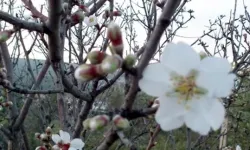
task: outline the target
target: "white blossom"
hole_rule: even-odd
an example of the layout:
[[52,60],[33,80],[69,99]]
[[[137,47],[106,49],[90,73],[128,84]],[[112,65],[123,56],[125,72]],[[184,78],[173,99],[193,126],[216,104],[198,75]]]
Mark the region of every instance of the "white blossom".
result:
[[206,57],[201,60],[199,54],[194,51],[190,46],[182,42],[175,44],[170,42],[166,47],[161,57],[160,62],[148,65],[143,72],[143,77],[139,82],[139,87],[147,94],[158,98],[160,104],[155,116],[156,121],[160,124],[162,130],[167,131],[179,128],[185,124],[188,127],[194,131],[204,135],[208,134],[211,128],[215,130],[219,129],[224,120],[225,110],[223,104],[219,99],[222,97],[226,97],[230,94],[234,84],[235,75],[230,73],[231,67],[230,63],[225,58],[211,57]]
[[86,25],[90,27],[98,24],[97,19],[98,18],[94,15],[90,15],[92,16],[86,17],[84,19],[84,23],[85,21]]
[[[80,150],[84,147],[85,143],[79,138],[76,138],[72,140],[70,138],[70,134],[67,132],[60,130],[59,133],[61,135],[56,134],[52,134],[52,138],[53,142],[55,142],[59,148],[68,148],[68,150]],[[56,146],[53,147],[56,148]]]

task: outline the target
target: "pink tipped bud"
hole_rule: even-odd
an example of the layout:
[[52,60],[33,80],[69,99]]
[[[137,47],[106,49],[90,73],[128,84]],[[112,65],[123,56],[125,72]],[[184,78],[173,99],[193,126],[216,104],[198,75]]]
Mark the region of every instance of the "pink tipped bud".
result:
[[5,107],[9,107],[13,106],[13,103],[10,101],[9,101],[2,103],[2,106]]
[[99,51],[93,51],[89,53],[88,54],[87,56],[91,64],[100,64],[107,55],[105,52]]
[[125,118],[123,118],[123,117],[119,115],[115,115],[113,118],[113,120],[112,120],[117,128],[120,129],[124,129],[130,127],[129,121]]
[[0,42],[6,42],[11,36],[15,31],[13,30],[4,30],[6,31],[1,31],[0,34]]
[[78,23],[83,21],[85,16],[83,12],[79,10],[77,11],[73,14],[72,14],[71,18],[74,23]]
[[115,54],[116,55],[109,56],[111,55],[106,56],[106,58],[102,61],[101,65],[102,71],[108,74],[108,73],[112,73],[114,72],[121,67],[123,59],[122,61],[122,58],[120,56]]
[[43,146],[39,146],[38,148],[37,146],[35,150],[47,150],[47,148]]
[[83,126],[85,129],[90,129],[90,124],[91,118],[89,118],[85,120],[84,119]]
[[51,127],[47,127],[45,131],[45,132],[47,135],[51,135],[52,131]]
[[129,68],[133,67],[135,65],[136,61],[136,57],[137,56],[130,54],[126,56],[124,60],[124,65]]
[[50,141],[49,140],[49,136],[48,135],[43,133],[43,134],[40,135],[40,137],[41,141],[46,142]]
[[99,115],[97,116],[96,116],[92,118],[91,119],[89,125],[89,126],[92,131],[103,128],[103,127],[107,125],[110,120],[109,116],[105,115]]
[[84,64],[81,65],[76,69],[74,74],[75,78],[83,81],[89,81],[93,79],[101,76],[105,74],[103,73],[100,65]]
[[113,11],[113,16],[121,16],[122,14],[122,12],[117,10],[118,11]]
[[108,37],[113,45],[114,46],[118,46],[123,44],[122,35],[121,28],[118,26],[119,25],[113,22],[111,22],[108,27],[108,32],[107,30]]
[[35,138],[40,139],[42,138],[40,136],[42,135],[39,133],[35,133]]
[[89,8],[88,7],[84,5],[80,5],[79,8],[81,10],[88,13],[89,12],[90,12]]

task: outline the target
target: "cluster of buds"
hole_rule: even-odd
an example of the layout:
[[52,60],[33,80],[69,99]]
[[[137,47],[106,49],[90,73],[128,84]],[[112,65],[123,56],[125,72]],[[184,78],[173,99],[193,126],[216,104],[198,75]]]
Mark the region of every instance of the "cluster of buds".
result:
[[[100,129],[101,129],[106,126],[107,126],[110,121],[110,117],[106,115],[99,115],[95,116],[96,117],[86,119],[83,123],[84,128],[87,129],[91,129],[89,130],[94,131]],[[115,115],[112,119],[112,121],[117,129],[119,130],[128,128],[129,127],[130,127],[129,121],[125,118],[124,118],[120,115]]]
[[6,87],[10,86],[10,83],[7,78],[7,70],[4,68],[0,68],[0,84],[4,86],[8,86]]
[[112,56],[100,51],[91,51],[87,56],[91,64],[83,64],[81,65],[76,69],[74,74],[76,79],[78,79],[84,81],[89,81],[99,77],[101,77],[114,72],[121,67],[123,61],[121,57],[118,55],[112,55]]
[[4,109],[3,108],[3,107],[7,108],[12,106],[14,104],[10,101],[5,101],[7,102],[0,102],[0,110]]
[[116,53],[122,57],[123,55],[123,50],[124,48],[122,34],[121,29],[118,24],[117,24],[113,22],[111,22],[108,26],[107,35],[108,37],[111,42],[112,46],[112,48],[114,51]]
[[80,7],[78,10],[71,15],[71,19],[73,23],[78,23],[83,21],[85,17],[85,15],[82,9]]
[[0,34],[0,42],[6,42],[11,36],[15,31],[16,30],[3,30],[5,31],[1,31]]
[[106,11],[104,12],[102,17],[104,18],[102,19],[106,19],[111,16],[111,14],[114,16],[121,16],[122,14],[122,12],[118,10],[116,10],[112,12],[111,13],[109,9],[106,9],[108,10],[104,10]]
[[129,123],[128,119],[125,118],[120,115],[115,115],[112,120],[117,129],[125,129],[130,127],[130,123]]
[[43,145],[37,147],[36,150],[46,150],[51,148],[50,142],[52,138],[52,131],[51,127],[48,127],[46,128],[44,133],[35,133],[35,138],[39,140]]
[[107,126],[110,120],[110,117],[106,115],[97,115],[99,116],[94,116],[96,117],[86,119],[83,123],[84,128],[87,129],[91,129],[89,130],[94,131],[100,129],[101,129],[106,126]]

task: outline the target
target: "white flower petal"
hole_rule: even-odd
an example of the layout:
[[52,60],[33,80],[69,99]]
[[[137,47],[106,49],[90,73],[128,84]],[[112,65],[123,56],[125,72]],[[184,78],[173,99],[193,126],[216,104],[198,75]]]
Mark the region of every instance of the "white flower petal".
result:
[[183,120],[182,122],[181,118],[186,112],[186,110],[183,105],[181,105],[177,103],[177,99],[164,97],[163,96],[158,98],[160,104],[155,116],[156,121],[166,130],[168,129],[171,130],[175,128],[178,128],[183,125]]
[[60,140],[61,142],[61,137],[57,134],[52,134],[52,138],[53,142],[57,144]]
[[143,74],[143,78],[146,79],[153,81],[162,82],[167,83],[167,85],[170,81],[170,74],[169,70],[167,70],[165,66],[160,63],[152,63],[154,64],[150,64],[144,69]]
[[206,121],[203,115],[200,113],[196,111],[189,111],[184,117],[185,123],[187,127],[196,132],[197,132],[202,135],[206,135],[208,134],[210,130],[210,126]]
[[165,94],[172,87],[170,79],[170,76],[167,69],[163,65],[159,63],[154,63],[156,64],[151,64],[147,66],[143,72],[143,77],[139,82],[139,86],[143,92],[147,93],[149,95],[158,97]]
[[78,149],[82,149],[83,148],[85,144],[81,139],[77,138],[75,139],[73,139],[70,143],[70,147],[72,147]]
[[216,99],[217,100],[211,100],[211,109],[208,110],[204,109],[203,110],[203,114],[207,122],[209,123],[213,130],[218,130],[222,124],[224,120],[225,114],[225,109],[223,105],[220,101]]
[[71,147],[67,150],[79,150],[73,147]]
[[67,132],[61,130],[59,131],[60,135],[60,136],[64,143],[70,143],[70,134]]
[[139,82],[139,86],[142,91],[151,96],[159,97],[160,96],[165,94],[163,93],[166,93],[168,85],[167,87],[167,84],[166,84],[159,82],[152,81],[145,79],[141,79]]
[[192,47],[187,44],[182,42],[178,42],[177,44],[171,43],[168,44],[164,50],[164,51],[161,57],[161,63],[162,63],[169,68],[179,74],[185,76],[191,71],[189,70],[196,69],[199,65],[200,61],[200,57],[192,48]]
[[231,92],[234,85],[234,80],[236,76],[233,74],[226,74],[218,73],[220,74],[204,72],[200,72],[197,78],[196,82],[197,86],[204,88],[208,90],[208,96],[219,97],[224,97],[228,96]]
[[207,57],[203,59],[202,58],[200,65],[200,67],[199,67],[201,71],[204,71],[214,73],[229,73],[231,69],[231,65],[228,61],[228,60],[224,58],[214,57]]
[[160,122],[162,123],[159,123],[162,130],[166,131],[170,131],[176,129],[177,129],[184,125],[184,121],[183,116],[179,116],[181,117],[178,117],[170,119],[164,119]]

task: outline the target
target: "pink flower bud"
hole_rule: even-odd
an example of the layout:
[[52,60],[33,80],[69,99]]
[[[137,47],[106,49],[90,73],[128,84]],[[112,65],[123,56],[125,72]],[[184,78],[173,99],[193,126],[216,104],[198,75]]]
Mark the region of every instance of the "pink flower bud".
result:
[[2,103],[2,106],[5,107],[9,107],[13,105],[14,104],[10,101],[9,101]]
[[6,31],[1,31],[0,34],[0,42],[4,42],[8,40],[15,31],[13,30],[4,30]]
[[71,18],[74,23],[78,23],[83,21],[85,16],[83,12],[80,10],[77,11],[73,14],[72,14]]
[[111,55],[106,56],[106,58],[102,61],[101,65],[102,71],[108,74],[108,73],[112,73],[114,72],[121,67],[123,59],[122,61],[122,58],[120,56],[115,54],[116,55],[109,56]]
[[88,13],[89,12],[90,12],[89,8],[88,7],[84,5],[80,5],[79,8],[81,10]]
[[107,125],[110,119],[109,116],[105,115],[99,115],[97,116],[96,116],[92,118],[91,119],[89,125],[89,126],[92,131],[103,128],[103,127]]
[[91,118],[86,118],[88,119],[84,120],[83,125],[84,129],[90,129],[90,122]]
[[109,25],[108,28],[108,38],[111,40],[112,44],[117,45],[123,44],[122,43],[122,38],[121,27],[120,29],[119,25],[112,21]]
[[47,148],[43,146],[39,146],[38,148],[37,146],[35,150],[47,150]]
[[52,131],[51,127],[47,127],[45,131],[47,135],[51,135]]
[[49,136],[48,135],[43,133],[43,134],[40,135],[40,137],[41,141],[46,142],[50,141],[49,140]]
[[133,67],[135,65],[136,61],[136,57],[137,56],[130,54],[126,56],[124,60],[124,65],[129,68]]
[[125,118],[123,118],[123,117],[119,115],[115,115],[113,118],[113,120],[112,120],[117,128],[120,129],[124,129],[130,127],[129,121]]
[[83,81],[89,81],[93,79],[101,76],[105,74],[103,73],[100,65],[84,64],[81,65],[76,69],[74,74],[75,78]]
[[116,10],[118,11],[113,11],[113,16],[121,16],[122,15],[121,11]]
[[35,138],[40,139],[41,139],[40,135],[42,134],[39,133],[35,133]]

